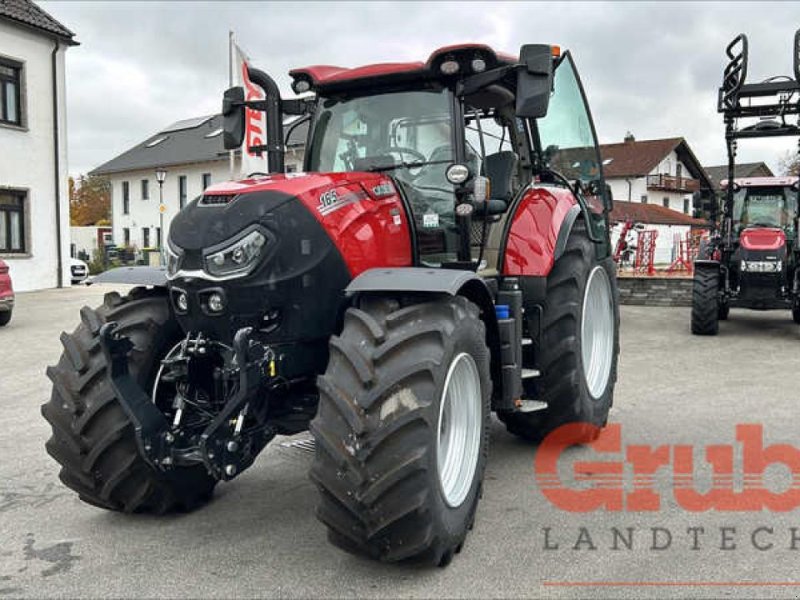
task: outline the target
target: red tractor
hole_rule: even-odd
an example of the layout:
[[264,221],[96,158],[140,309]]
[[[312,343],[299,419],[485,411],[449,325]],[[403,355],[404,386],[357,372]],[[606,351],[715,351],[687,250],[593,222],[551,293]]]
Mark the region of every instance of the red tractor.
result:
[[[728,156],[728,178],[721,183],[725,194],[721,217],[716,196],[710,191],[696,192],[694,203],[696,215],[708,217],[712,235],[701,244],[694,271],[691,331],[697,335],[717,335],[720,320],[727,320],[731,306],[761,310],[790,308],[795,322],[800,323],[800,245],[798,239],[800,212],[800,181],[797,176],[735,179],[735,162],[738,140],[784,136],[800,138],[800,29],[794,36],[794,77],[772,77],[761,83],[745,84],[748,62],[748,41],[744,33],[737,36],[726,48],[728,60],[718,98],[718,111],[724,115]],[[797,124],[787,121],[796,118]]]
[[[272,438],[310,429],[317,445],[310,475],[320,492],[317,512],[334,544],[348,551],[384,560],[444,565],[459,551],[474,520],[488,453],[490,415],[493,410],[513,434],[535,441],[562,424],[578,423],[576,442],[592,439],[606,423],[616,379],[618,347],[618,295],[608,233],[611,198],[605,185],[593,122],[571,55],[549,45],[523,45],[519,57],[500,54],[485,45],[468,44],[437,49],[426,61],[347,68],[316,66],[292,71],[294,92],[314,95],[282,100],[274,81],[258,69],[248,68],[250,80],[265,90],[265,101],[246,101],[241,87],[227,90],[223,103],[226,147],[242,144],[246,110],[266,111],[269,172],[210,187],[176,216],[169,231],[166,269],[141,267],[108,272],[97,281],[141,284],[126,296],[110,292],[99,309],[83,308],[79,327],[61,338],[65,353],[49,372],[54,392],[42,412],[54,429],[47,450],[61,465],[61,480],[87,502],[113,511],[152,512],[192,509],[208,500],[215,485],[240,475]],[[310,121],[304,173],[284,173],[284,114]]]

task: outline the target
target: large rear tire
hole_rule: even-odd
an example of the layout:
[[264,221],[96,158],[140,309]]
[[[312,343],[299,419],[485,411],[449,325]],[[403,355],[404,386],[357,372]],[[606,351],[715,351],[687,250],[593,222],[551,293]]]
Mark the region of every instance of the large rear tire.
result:
[[691,332],[695,335],[717,335],[719,328],[720,309],[719,294],[719,282],[720,276],[718,271],[714,269],[698,268],[694,272],[691,319]]
[[13,311],[9,310],[10,311],[4,311],[0,312],[0,328],[1,326],[5,326],[10,322],[12,315]]
[[129,371],[144,389],[151,389],[158,364],[181,332],[171,314],[167,296],[163,291],[137,288],[124,298],[116,293],[106,294],[103,305],[95,310],[85,306],[80,313],[82,322],[72,334],[63,333],[61,337],[64,351],[57,365],[47,368],[47,374],[54,384],[50,401],[42,406],[42,414],[52,427],[52,435],[46,444],[47,452],[61,465],[60,480],[76,492],[84,502],[114,511],[163,513],[175,510],[190,510],[206,502],[210,497],[216,482],[202,466],[175,470],[167,474],[155,471],[139,454],[132,423],[114,394],[106,377],[108,365],[99,343],[98,333],[104,323],[115,320],[119,325],[118,331],[130,338],[135,346],[129,357]]
[[456,297],[405,306],[393,299],[367,298],[346,313],[342,333],[331,340],[331,358],[325,374],[319,378],[320,399],[318,413],[311,425],[317,448],[310,476],[320,491],[317,516],[329,529],[329,540],[344,550],[389,562],[403,561],[444,566],[459,552],[472,523],[480,494],[488,448],[491,383],[489,366],[490,356],[478,308],[464,298]]
[[548,433],[566,423],[581,423],[584,427],[576,427],[575,443],[586,443],[596,438],[599,430],[606,424],[616,382],[619,345],[619,305],[614,263],[611,258],[598,260],[594,245],[589,238],[584,221],[577,221],[568,239],[564,253],[556,262],[547,279],[546,297],[541,315],[540,337],[533,336],[533,351],[541,376],[538,380],[525,380],[526,395],[546,403],[547,409],[534,412],[502,412],[497,415],[511,433],[534,442],[540,442]]

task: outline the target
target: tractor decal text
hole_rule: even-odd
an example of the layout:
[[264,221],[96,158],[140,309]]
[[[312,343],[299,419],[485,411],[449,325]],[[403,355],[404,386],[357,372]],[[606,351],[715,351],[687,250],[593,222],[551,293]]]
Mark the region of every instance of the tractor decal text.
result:
[[611,424],[588,447],[609,460],[580,461],[570,462],[568,449],[577,435],[592,424],[572,423],[558,428],[548,435],[540,446],[535,459],[535,477],[543,494],[555,507],[571,512],[590,512],[595,510],[641,512],[660,510],[664,496],[670,490],[675,502],[683,509],[690,512],[718,511],[727,512],[786,512],[800,507],[800,449],[785,443],[764,446],[762,424],[740,424],[736,426],[736,440],[738,448],[733,444],[705,446],[702,457],[695,457],[695,448],[690,445],[623,445],[621,424]]

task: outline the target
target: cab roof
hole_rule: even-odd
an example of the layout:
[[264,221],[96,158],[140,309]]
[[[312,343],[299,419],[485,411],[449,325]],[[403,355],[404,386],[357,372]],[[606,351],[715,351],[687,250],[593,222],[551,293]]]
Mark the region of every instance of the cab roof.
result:
[[328,65],[316,65],[295,69],[288,73],[296,82],[306,80],[310,85],[310,89],[318,91],[330,91],[385,83],[389,84],[420,79],[436,79],[446,77],[440,70],[442,63],[451,60],[456,61],[460,67],[454,75],[471,74],[477,72],[472,65],[475,60],[482,60],[486,71],[502,65],[511,65],[518,62],[518,57],[496,51],[484,44],[459,44],[440,48],[431,53],[425,62],[379,63],[350,68]]
[[[798,182],[798,177],[790,176],[784,176],[782,177],[761,177],[739,178],[734,179],[735,184],[742,187],[774,187],[791,186]],[[729,179],[725,179],[720,182],[722,189],[727,188]]]

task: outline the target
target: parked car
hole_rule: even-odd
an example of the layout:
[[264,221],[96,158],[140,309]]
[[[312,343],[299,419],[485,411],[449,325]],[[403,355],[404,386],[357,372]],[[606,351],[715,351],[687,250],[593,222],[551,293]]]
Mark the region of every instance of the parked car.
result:
[[71,258],[70,268],[71,272],[71,280],[72,284],[81,283],[87,279],[89,272],[87,263],[82,260],[75,258]]
[[15,298],[8,265],[0,258],[0,326],[5,326],[10,322],[14,305]]

